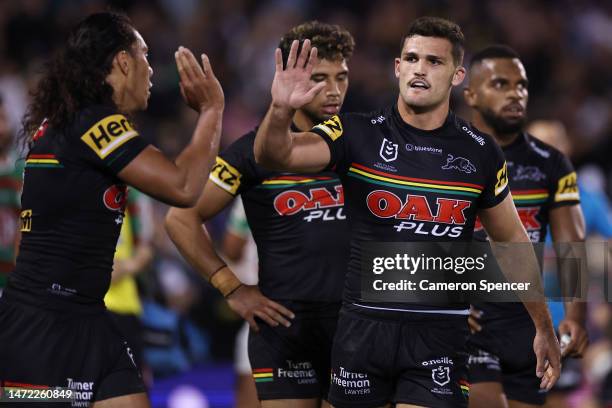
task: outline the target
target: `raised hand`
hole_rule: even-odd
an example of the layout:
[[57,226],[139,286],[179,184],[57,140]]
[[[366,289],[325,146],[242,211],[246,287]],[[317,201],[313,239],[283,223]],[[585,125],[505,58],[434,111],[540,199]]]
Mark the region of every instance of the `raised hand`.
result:
[[210,109],[217,109],[222,110],[224,107],[224,96],[222,88],[213,71],[208,58],[205,53],[201,55],[202,65],[200,66],[192,52],[188,49],[184,47],[180,47],[175,53],[176,64],[179,72],[181,93],[186,103],[193,109],[200,112]]
[[311,41],[307,39],[303,43],[299,55],[297,55],[299,44],[298,40],[293,41],[288,57],[286,68],[283,68],[282,54],[280,49],[276,49],[275,55],[276,69],[271,91],[272,95],[272,104],[275,106],[294,110],[298,109],[312,101],[315,97],[325,86],[325,82],[314,83],[310,80],[313,68],[317,61],[317,49],[311,47]]

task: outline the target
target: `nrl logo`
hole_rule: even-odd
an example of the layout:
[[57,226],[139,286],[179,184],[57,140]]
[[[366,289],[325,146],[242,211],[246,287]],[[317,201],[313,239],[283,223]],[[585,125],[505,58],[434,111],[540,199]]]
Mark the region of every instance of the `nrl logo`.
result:
[[446,160],[446,164],[440,168],[446,170],[456,170],[464,172],[468,174],[475,173],[477,168],[467,159],[462,157],[455,157],[448,153]]
[[398,151],[398,144],[394,143],[384,138],[380,150],[380,157],[387,162],[393,161],[397,159]]
[[450,382],[450,367],[438,366],[438,368],[432,370],[432,378],[435,384],[436,384],[440,386],[444,386]]

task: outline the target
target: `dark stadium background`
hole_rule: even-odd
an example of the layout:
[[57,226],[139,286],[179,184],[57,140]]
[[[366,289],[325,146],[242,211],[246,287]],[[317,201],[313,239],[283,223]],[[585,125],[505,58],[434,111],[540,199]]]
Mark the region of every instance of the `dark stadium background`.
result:
[[[218,1],[179,0],[123,1],[83,0],[1,0],[0,5],[0,90],[15,130],[27,104],[27,90],[34,82],[44,60],[64,38],[69,28],[89,13],[110,8],[126,11],[150,47],[149,59],[154,70],[152,94],[149,109],[136,118],[142,134],[171,156],[177,154],[190,138],[195,115],[186,108],[179,95],[173,53],[180,44],[197,52],[206,52],[225,91],[226,106],[222,144],[226,145],[253,127],[262,116],[269,102],[269,88],[273,73],[273,51],[283,33],[295,24],[311,19],[340,24],[352,31],[356,41],[356,50],[350,63],[350,85],[344,111],[369,110],[394,101],[397,93],[392,60],[398,54],[401,38],[410,22],[420,15],[434,15],[449,18],[462,25],[467,41],[467,61],[472,52],[492,43],[506,43],[519,51],[527,69],[530,82],[529,119],[560,119],[566,127],[573,147],[572,160],[583,172],[586,181],[609,196],[612,191],[612,53],[612,1],[550,0],[477,1],[473,0],[374,1],[360,0],[328,1],[287,0],[283,1],[230,0]],[[185,265],[163,231],[164,206],[155,203],[155,235],[156,263],[139,280],[145,297],[161,301],[174,282],[160,277],[168,273],[182,275],[195,295],[193,305],[184,317],[200,327],[206,339],[201,345],[205,358],[192,358],[182,336],[178,341],[192,366],[185,371],[157,376],[151,394],[153,407],[232,407],[232,371],[233,339],[240,322],[224,305],[222,299]],[[603,341],[610,316],[609,306],[592,306],[591,332],[593,341]],[[598,384],[589,383],[587,374],[587,383],[575,396],[575,407],[589,407]],[[584,371],[588,374],[594,361],[612,357],[611,351],[593,346],[584,363]],[[465,117],[466,111],[457,89],[453,99],[453,108]],[[215,237],[223,232],[224,216],[208,227]],[[601,269],[593,273],[601,277],[605,272]]]

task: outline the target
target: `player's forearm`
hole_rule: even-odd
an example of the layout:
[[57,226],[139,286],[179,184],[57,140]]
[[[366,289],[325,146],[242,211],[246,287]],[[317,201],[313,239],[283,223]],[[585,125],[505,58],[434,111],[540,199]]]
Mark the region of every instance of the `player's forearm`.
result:
[[586,301],[575,300],[571,302],[565,302],[565,319],[572,320],[584,326],[586,322],[587,306]]
[[508,240],[510,242],[495,242],[491,244],[498,263],[504,275],[509,282],[529,283],[527,292],[518,292],[517,295],[522,302],[533,321],[537,329],[548,329],[552,330],[552,321],[547,307],[545,301],[538,260],[532,245],[525,231],[522,228],[517,230]]
[[208,177],[214,159],[218,152],[220,135],[221,135],[223,111],[222,109],[209,109],[200,113],[197,124],[190,143],[181,153],[176,160],[175,163],[181,175],[181,190],[185,197],[187,203],[194,205],[201,192],[204,185]]
[[269,109],[257,132],[254,145],[254,151],[256,162],[271,169],[283,169],[287,168],[292,146],[292,140],[290,130],[294,111],[288,108],[276,106],[272,104]]
[[554,245],[557,256],[558,275],[558,279],[561,290],[561,295],[565,301],[565,306],[566,318],[577,322],[584,325],[586,318],[586,299],[588,292],[588,273],[586,261],[586,249],[583,241],[584,237],[576,236],[569,238],[577,240],[573,242],[555,242]]
[[210,238],[203,227],[201,218],[197,214],[196,209],[183,209],[171,208],[166,217],[165,224],[166,230],[169,236],[183,257],[191,266],[199,272],[201,276],[208,280],[212,274],[225,264],[225,263],[216,252]]
[[538,302],[532,302],[528,301],[523,303],[533,322],[537,330],[542,330],[554,332],[552,321],[547,305],[544,301]]

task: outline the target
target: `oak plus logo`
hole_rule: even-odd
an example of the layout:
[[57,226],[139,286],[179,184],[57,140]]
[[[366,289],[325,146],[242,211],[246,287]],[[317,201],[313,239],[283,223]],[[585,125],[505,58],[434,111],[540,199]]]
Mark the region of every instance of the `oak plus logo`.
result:
[[388,219],[392,218],[401,221],[393,227],[397,232],[406,231],[419,235],[445,236],[451,238],[456,238],[460,236],[466,223],[466,216],[465,212],[471,205],[470,201],[437,197],[435,212],[431,207],[425,196],[407,194],[404,201],[392,192],[384,190],[376,190],[368,194],[366,201],[367,208],[375,217]]
[[106,189],[103,195],[103,200],[104,204],[109,210],[113,211],[124,212],[127,201],[127,185],[112,185]]
[[305,221],[310,222],[317,219],[324,221],[343,220],[347,218],[343,213],[344,195],[342,185],[337,185],[334,187],[335,195],[326,188],[321,187],[317,188],[311,188],[306,192],[302,192],[298,190],[291,190],[285,191],[276,196],[273,204],[277,213],[282,216],[288,216],[297,214],[301,212],[308,212],[304,217]]
[[379,154],[381,158],[387,162],[391,162],[397,159],[398,153],[398,144],[394,143],[384,137],[382,142]]

